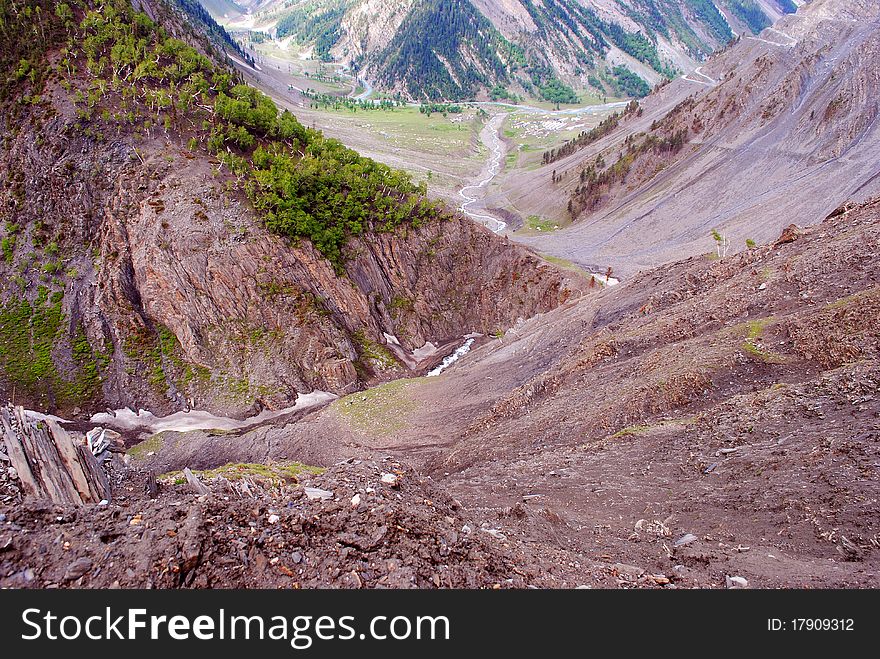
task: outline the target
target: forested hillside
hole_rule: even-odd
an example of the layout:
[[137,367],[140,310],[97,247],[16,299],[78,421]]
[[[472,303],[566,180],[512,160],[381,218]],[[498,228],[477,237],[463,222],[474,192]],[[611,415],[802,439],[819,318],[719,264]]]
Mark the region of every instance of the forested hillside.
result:
[[[279,0],[261,2],[240,2],[240,11],[250,11],[246,23],[237,10],[219,17],[237,29],[261,33],[260,39],[290,39],[322,61],[341,61],[385,90],[399,92],[420,100],[530,97],[558,103],[576,103],[583,92],[601,96],[641,97],[658,83],[691,68],[743,31],[758,32],[771,23],[768,6],[777,16],[797,9],[791,0],[769,0],[762,5],[753,0],[412,0],[380,4],[366,0],[307,0],[295,3]],[[217,0],[201,0],[215,16],[230,7],[217,5]]]
[[379,82],[391,86],[401,82],[411,97],[431,99],[445,98],[452,99],[474,97],[479,87],[488,88],[508,81],[510,73],[524,63],[522,52],[503,38],[481,14],[466,0],[423,0],[406,18],[388,48],[376,57]]

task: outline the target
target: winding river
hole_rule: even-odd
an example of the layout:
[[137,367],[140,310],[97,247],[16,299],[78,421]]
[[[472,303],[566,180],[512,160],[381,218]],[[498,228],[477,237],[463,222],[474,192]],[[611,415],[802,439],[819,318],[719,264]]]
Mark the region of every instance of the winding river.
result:
[[485,169],[485,177],[477,183],[466,186],[459,193],[465,202],[459,207],[463,213],[486,226],[495,233],[499,233],[507,229],[507,224],[493,215],[475,212],[470,208],[482,199],[482,195],[476,194],[481,190],[485,190],[501,170],[502,160],[504,156],[504,146],[499,136],[499,130],[506,116],[503,112],[493,116],[480,133],[480,137],[484,144],[489,148],[490,154],[489,160]]

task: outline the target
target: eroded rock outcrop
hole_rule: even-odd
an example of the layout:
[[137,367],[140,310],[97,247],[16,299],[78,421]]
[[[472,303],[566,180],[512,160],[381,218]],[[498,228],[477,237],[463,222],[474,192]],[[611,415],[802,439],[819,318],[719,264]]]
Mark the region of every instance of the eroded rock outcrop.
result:
[[[16,391],[16,402],[65,413],[111,406],[147,407],[161,413],[192,406],[241,414],[258,404],[283,407],[299,395],[316,389],[346,394],[370,382],[422,371],[420,361],[399,358],[423,347],[451,345],[466,333],[491,333],[559,305],[579,289],[577,283],[533,255],[463,218],[443,215],[417,226],[404,223],[391,233],[368,232],[350,240],[342,274],[307,241],[296,243],[268,232],[243,193],[241,181],[200,149],[190,149],[185,135],[146,124],[141,132],[115,122],[83,117],[83,110],[51,75],[38,104],[19,104],[2,118],[4,139],[0,153],[0,217],[3,221],[2,366],[4,395]],[[388,350],[389,339],[400,346],[397,354]]]

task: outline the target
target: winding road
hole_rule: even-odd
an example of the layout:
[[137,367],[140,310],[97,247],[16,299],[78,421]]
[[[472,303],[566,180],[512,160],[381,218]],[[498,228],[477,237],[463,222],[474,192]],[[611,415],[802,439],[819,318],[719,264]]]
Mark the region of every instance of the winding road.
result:
[[799,44],[798,40],[783,32],[775,28],[771,27],[765,30],[765,33],[772,33],[787,40],[787,43],[781,43],[756,36],[746,35],[745,38],[751,40],[760,42],[779,47],[787,48],[791,48]]
[[692,73],[705,79],[706,80],[696,80],[689,77],[690,74],[683,76],[683,79],[694,83],[706,85],[712,87],[717,86],[718,81],[714,79],[706,74],[702,72],[702,66],[696,68]]

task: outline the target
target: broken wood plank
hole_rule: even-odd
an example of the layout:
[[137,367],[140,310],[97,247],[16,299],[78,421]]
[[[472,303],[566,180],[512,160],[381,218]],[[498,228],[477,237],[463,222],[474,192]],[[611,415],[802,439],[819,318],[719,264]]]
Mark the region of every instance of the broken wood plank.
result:
[[24,408],[8,406],[0,408],[0,423],[4,444],[13,466],[18,473],[26,496],[50,499],[57,503],[72,504],[97,503],[110,497],[110,486],[106,475],[89,450],[82,446],[78,446],[64,429],[53,420],[35,421],[28,418]]
[[202,483],[189,467],[186,467],[183,472],[187,482],[196,494],[203,495],[208,494],[210,491],[208,487]]

